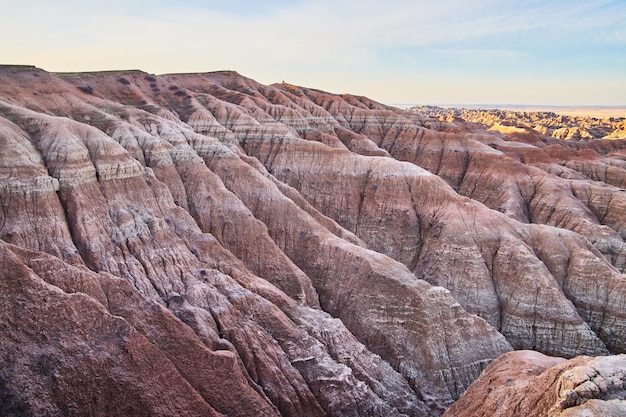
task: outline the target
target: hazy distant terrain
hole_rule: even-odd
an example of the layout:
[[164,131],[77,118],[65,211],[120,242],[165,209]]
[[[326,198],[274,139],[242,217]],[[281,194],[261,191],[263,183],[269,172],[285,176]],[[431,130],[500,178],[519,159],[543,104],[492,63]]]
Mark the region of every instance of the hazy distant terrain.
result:
[[622,118],[626,117],[626,105],[622,106],[567,106],[545,105],[526,105],[504,104],[451,104],[431,105],[409,104],[399,104],[398,106],[402,108],[421,107],[439,107],[447,109],[489,110],[507,110],[515,112],[527,112],[554,113],[558,115],[587,117],[608,118]]
[[561,139],[587,140],[592,139],[617,139],[626,137],[626,107],[574,107],[540,106],[505,105],[494,108],[479,105],[458,107],[418,105],[408,108],[428,117],[436,117],[442,120],[452,120],[460,118],[470,122],[479,123],[495,130],[511,132],[505,127],[522,128],[529,128],[550,136]]
[[520,112],[551,112],[559,115],[585,117],[591,117],[607,119],[610,118],[626,118],[626,106],[617,107],[615,106],[581,106],[577,107],[571,106],[512,106],[499,106],[496,108]]

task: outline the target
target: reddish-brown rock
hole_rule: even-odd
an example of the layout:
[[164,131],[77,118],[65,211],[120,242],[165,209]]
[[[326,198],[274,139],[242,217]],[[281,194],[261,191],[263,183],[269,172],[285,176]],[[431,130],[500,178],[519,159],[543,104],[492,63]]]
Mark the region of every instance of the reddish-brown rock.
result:
[[[0,406],[4,415],[144,415],[222,415],[218,412],[242,416],[253,406],[262,415],[277,415],[272,406],[249,385],[234,353],[227,351],[211,351],[199,340],[197,335],[180,323],[173,314],[158,304],[144,299],[126,281],[70,266],[48,255],[31,253],[2,243],[0,250],[2,262],[0,278],[2,341],[0,352],[2,363],[2,399]],[[195,368],[194,362],[204,362],[210,373]],[[235,391],[240,394],[229,398],[223,394]],[[29,268],[25,261],[32,263],[36,270]],[[46,277],[54,281],[56,285],[46,282]],[[228,389],[216,388],[226,384]],[[42,270],[43,277],[35,271]]]
[[514,417],[603,416],[618,417],[626,414],[626,356],[622,355],[594,358],[582,356],[567,361],[561,358],[549,357],[534,351],[518,351],[505,354],[494,361],[472,385],[463,396],[444,413],[444,417]]
[[[78,304],[86,313],[121,319],[125,326],[109,328],[111,339],[134,334],[156,352],[154,369],[124,361],[116,371],[129,379],[106,379],[111,395],[151,376],[162,362],[178,372],[155,385],[153,395],[137,401],[153,413],[251,415],[317,416],[435,416],[462,394],[490,361],[513,348],[527,348],[567,357],[625,352],[626,318],[624,197],[619,178],[624,159],[624,144],[573,146],[533,133],[506,136],[462,121],[442,122],[351,95],[339,96],[284,84],[264,86],[232,72],[155,76],[138,71],[55,75],[30,67],[0,67],[0,238],[13,266],[3,271],[6,315],[21,311],[12,296],[23,276]],[[45,325],[37,296],[23,302],[37,318],[29,329],[12,324],[10,336],[0,341],[7,352],[23,344],[20,360],[28,362],[41,343],[34,335]],[[95,329],[90,321],[69,327],[60,322],[67,312],[61,309],[50,318],[55,338],[73,340]],[[91,349],[76,355],[72,345],[58,344],[54,353],[68,364],[58,374],[71,382],[80,357],[98,362]],[[20,406],[65,411],[51,387],[40,394],[28,394]],[[68,383],[58,395],[75,397],[72,408],[87,407],[94,386]],[[12,399],[21,381],[44,378],[13,367],[2,379]],[[162,409],[158,398],[192,397],[182,409]],[[109,345],[97,338],[90,343],[118,356],[123,343]],[[121,401],[90,412],[124,413]],[[92,370],[105,379],[106,366]]]

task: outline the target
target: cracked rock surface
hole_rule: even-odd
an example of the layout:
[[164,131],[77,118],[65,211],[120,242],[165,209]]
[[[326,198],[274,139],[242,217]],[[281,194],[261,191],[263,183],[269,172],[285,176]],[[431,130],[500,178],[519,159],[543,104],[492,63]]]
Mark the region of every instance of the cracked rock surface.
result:
[[594,358],[583,356],[567,360],[560,358],[548,357],[537,352],[527,351],[517,351],[502,355],[487,368],[481,376],[457,402],[445,412],[443,416],[547,416],[551,417],[576,416],[622,416],[626,414],[626,355],[620,355]]

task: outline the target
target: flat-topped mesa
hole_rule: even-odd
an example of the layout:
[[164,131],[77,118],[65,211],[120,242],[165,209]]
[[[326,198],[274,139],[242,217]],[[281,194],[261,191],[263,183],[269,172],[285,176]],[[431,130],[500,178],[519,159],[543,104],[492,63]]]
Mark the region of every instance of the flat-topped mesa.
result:
[[[484,126],[452,118],[449,122],[390,107],[359,96],[333,94],[283,83],[265,86],[231,71],[157,76],[136,70],[53,75],[32,67],[0,67],[0,247],[5,267],[0,277],[0,323],[11,323],[0,338],[1,391],[16,399],[19,410],[84,410],[95,396],[95,384],[75,384],[79,357],[111,400],[93,405],[96,412],[124,415],[124,401],[134,411],[142,404],[154,415],[249,415],[251,408],[266,416],[436,416],[458,399],[491,361],[514,348],[532,349],[564,357],[626,352],[626,248],[626,202],[622,188],[626,164],[626,141],[565,142],[526,128],[518,132],[487,131]],[[113,377],[96,364],[120,356]],[[153,399],[183,398],[186,402],[161,409]],[[155,378],[156,368],[164,370],[168,378]],[[58,342],[82,339],[80,346]],[[0,401],[0,415],[9,406]]]

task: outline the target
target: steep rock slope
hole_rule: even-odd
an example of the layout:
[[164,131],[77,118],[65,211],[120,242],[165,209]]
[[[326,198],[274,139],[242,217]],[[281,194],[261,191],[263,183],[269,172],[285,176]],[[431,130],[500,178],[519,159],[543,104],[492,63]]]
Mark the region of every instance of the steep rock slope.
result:
[[[481,206],[461,199],[436,177],[424,175],[424,171],[386,158],[362,157],[341,150],[295,140],[288,135],[274,135],[271,140],[248,138],[243,132],[239,137],[245,151],[262,162],[273,175],[294,187],[317,208],[363,239],[370,247],[403,262],[420,277],[449,288],[465,308],[486,318],[509,338],[515,347],[539,349],[549,353],[573,355],[584,350],[602,352],[602,345],[588,340],[586,330],[570,330],[580,324],[576,316],[583,315],[595,331],[603,335],[602,326],[594,316],[594,312],[611,310],[611,329],[624,326],[619,310],[624,306],[624,283],[622,275],[598,256],[596,249],[578,235],[539,227],[522,225]],[[333,96],[325,93],[282,85],[278,86],[296,107],[303,100],[312,100],[330,112],[336,112],[335,120],[368,141],[381,146],[394,157],[426,167],[448,181],[459,171],[458,178],[465,176],[463,160],[472,156],[492,161],[492,165],[514,163],[506,155],[483,143],[502,142],[502,139],[483,132],[462,132],[465,126],[437,126],[436,122],[422,121],[416,116],[402,114],[362,98]],[[246,103],[247,93],[257,84],[248,80],[234,79],[230,74],[220,74],[210,79],[230,91],[228,98]],[[623,256],[623,238],[618,232],[624,221],[623,212],[616,210],[617,216],[615,229],[595,227],[607,234],[611,242],[599,241],[596,246],[606,245],[617,251],[618,265]],[[605,294],[592,297],[604,299],[589,303],[585,281],[596,275],[605,280]],[[278,94],[268,94],[263,87],[259,87],[268,108],[279,105]],[[518,304],[513,306],[507,300],[528,298],[531,293],[533,298],[527,301],[533,312]],[[607,334],[602,340],[613,348],[622,343]],[[497,183],[484,186],[485,192],[499,192]],[[614,188],[615,204],[620,204],[621,191]],[[335,130],[332,124],[308,130]],[[543,180],[560,181],[542,172]],[[622,288],[608,299],[611,287]],[[491,169],[488,175],[494,177],[502,170]],[[561,340],[561,346],[551,346],[555,339]],[[216,94],[225,94],[221,89],[215,88]],[[186,81],[192,89],[194,81]],[[583,204],[577,200],[574,208]],[[577,310],[571,308],[572,300]]]
[[[64,361],[42,370],[5,365],[1,378],[4,413],[75,415],[90,404],[93,386],[77,383],[77,372],[98,374],[111,396],[137,385],[136,397],[127,407],[143,407],[154,415],[248,415],[253,408],[260,415],[436,415],[460,395],[491,360],[515,346],[566,356],[623,352],[626,323],[623,196],[617,172],[603,178],[598,163],[623,169],[625,143],[615,140],[609,148],[573,149],[559,142],[547,147],[543,137],[499,135],[462,122],[446,123],[388,107],[358,96],[339,96],[284,84],[266,87],[233,72],[156,76],[137,71],[54,75],[32,67],[0,67],[0,235],[4,257],[2,316],[12,318],[2,341],[2,363],[29,364],[49,344],[50,353]],[[96,404],[90,413],[125,414],[124,401]],[[125,358],[129,334],[138,341],[138,354]],[[48,317],[55,344],[40,338]],[[112,360],[123,379],[105,379]],[[38,394],[24,390],[28,380],[46,387]],[[172,377],[154,380],[155,371],[164,369]],[[97,356],[102,349],[122,362]],[[105,339],[84,339],[95,330]],[[171,408],[178,397],[187,409]],[[53,306],[40,302],[49,291]],[[68,313],[65,299],[77,304]],[[82,369],[80,359],[95,364]],[[155,356],[151,366],[140,359]]]
[[[220,415],[224,413],[242,414],[252,407],[258,410],[259,415],[278,415],[270,403],[250,386],[235,354],[227,350],[211,350],[187,326],[182,326],[172,313],[160,305],[145,299],[124,280],[105,274],[96,274],[83,268],[70,266],[51,256],[27,251],[2,243],[2,311],[3,340],[2,351],[2,399],[3,415],[80,415],[105,413],[109,415]],[[194,366],[200,361],[213,372],[207,373]]]

